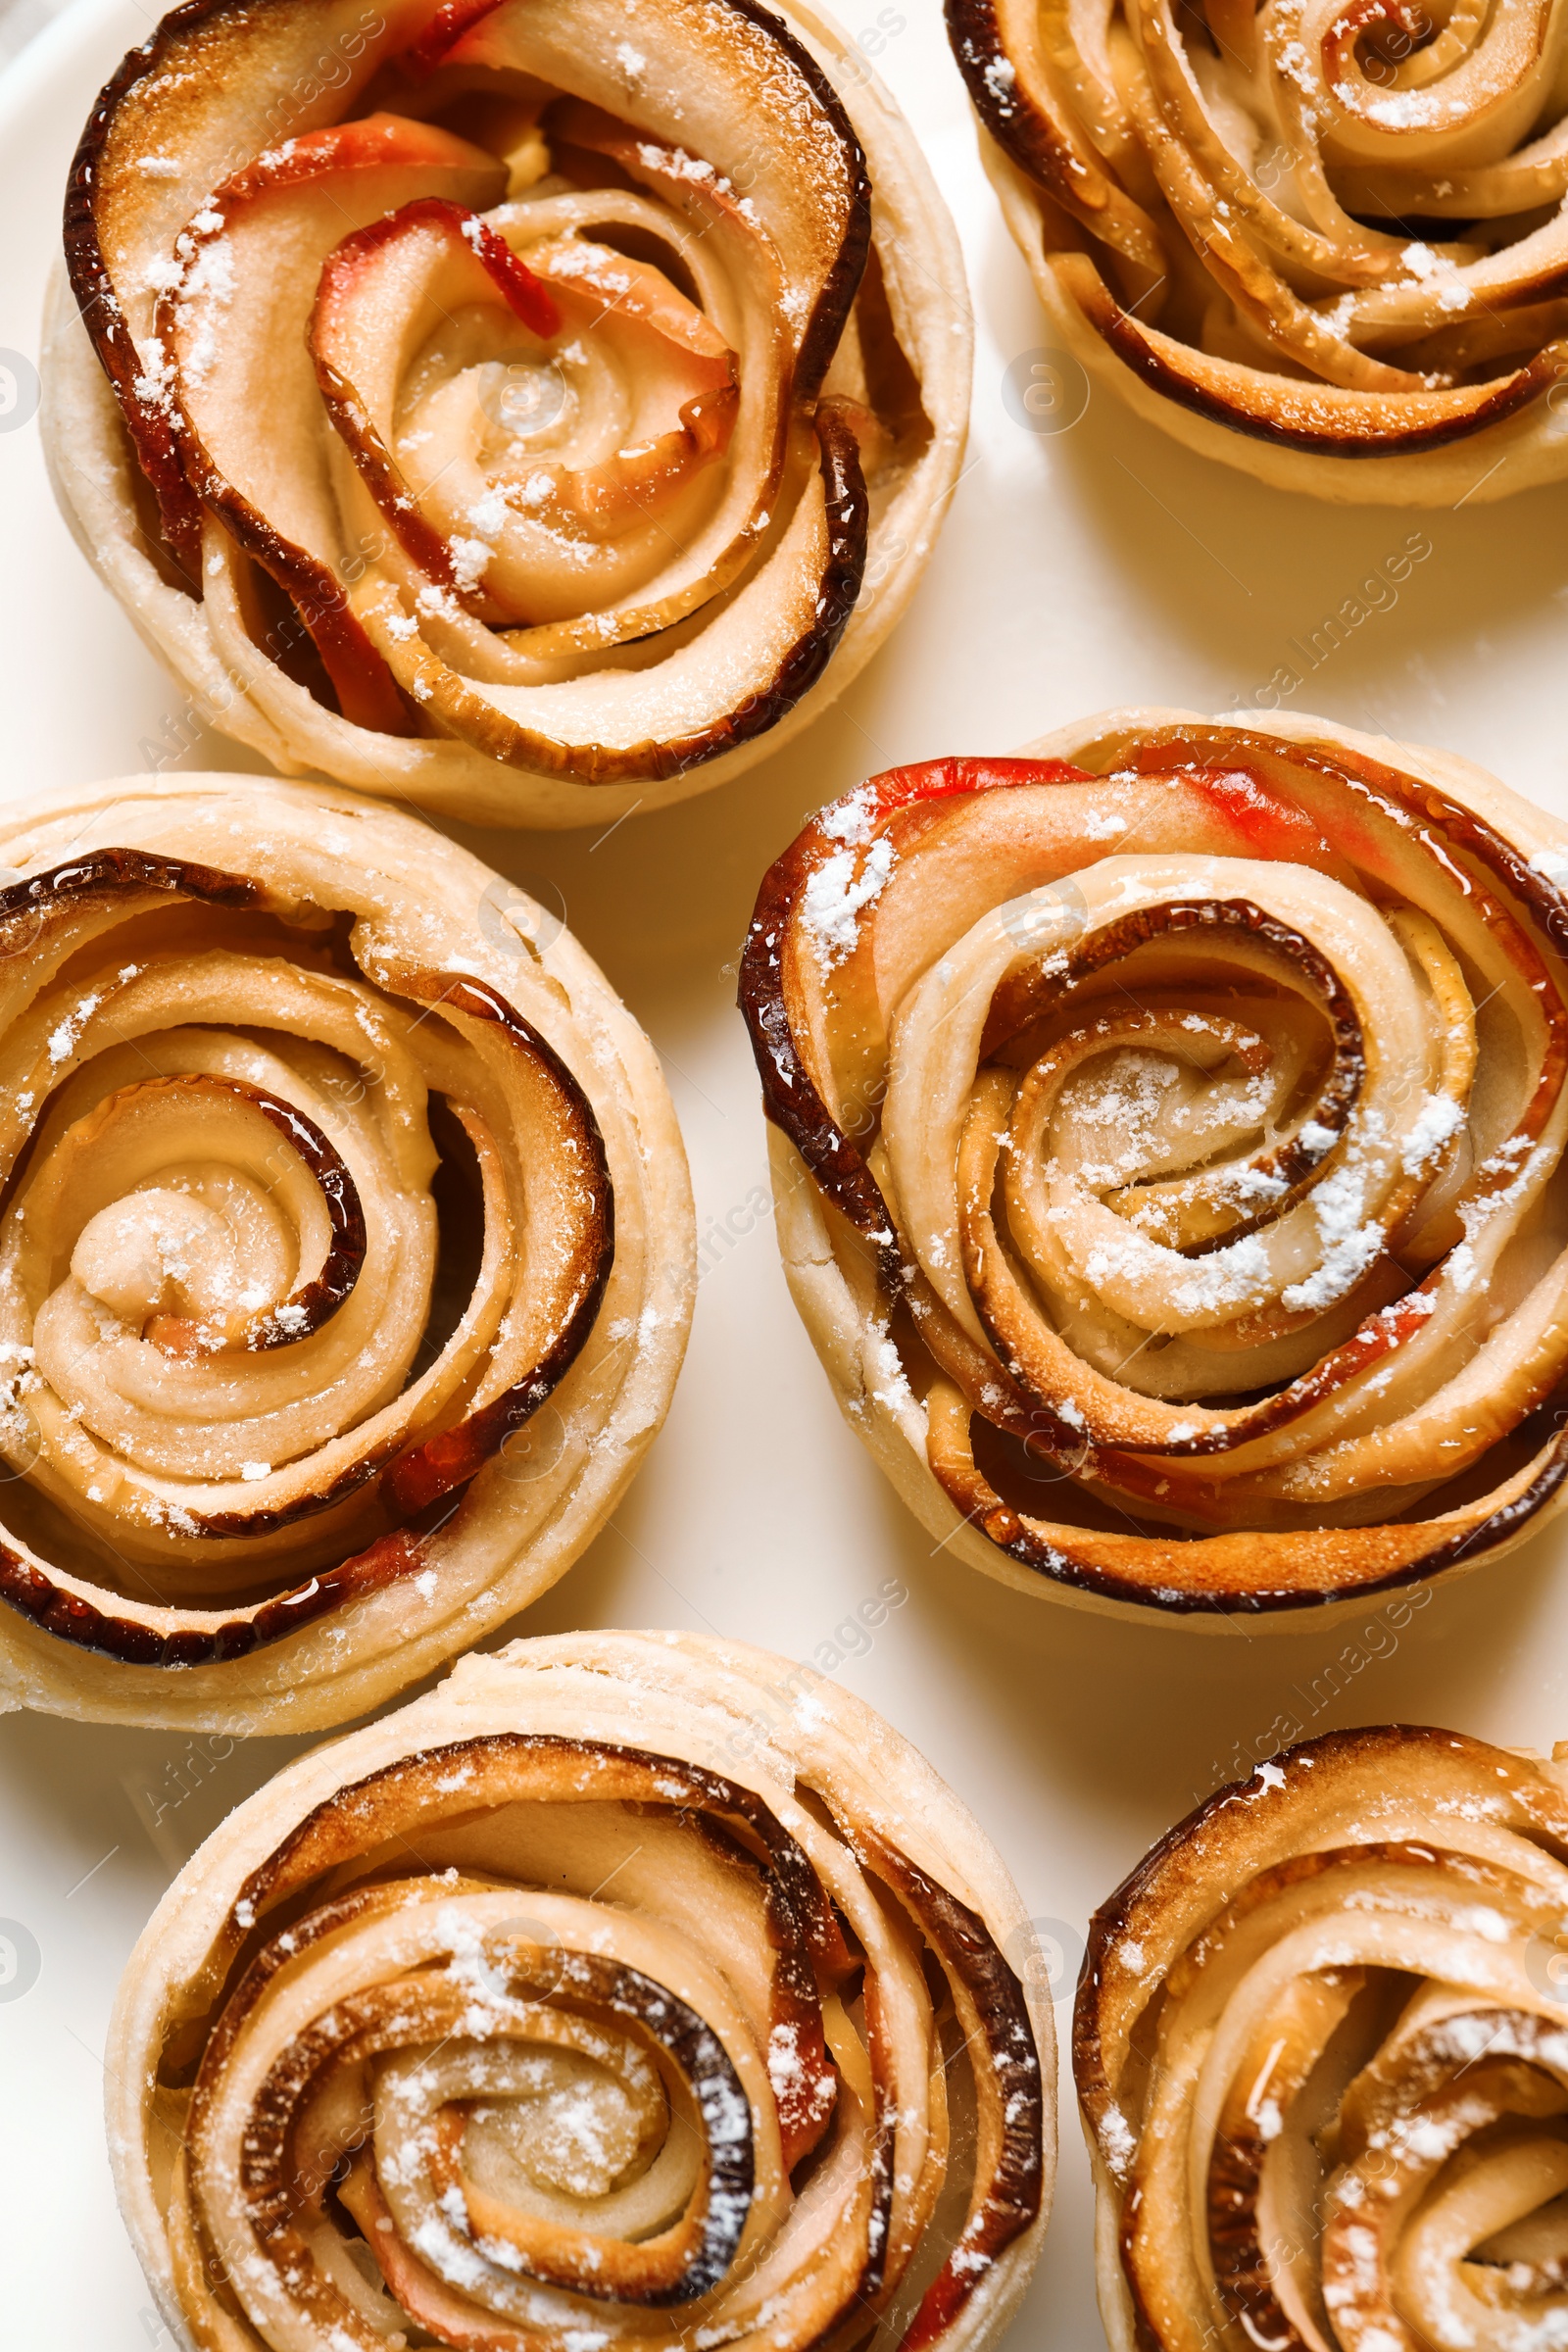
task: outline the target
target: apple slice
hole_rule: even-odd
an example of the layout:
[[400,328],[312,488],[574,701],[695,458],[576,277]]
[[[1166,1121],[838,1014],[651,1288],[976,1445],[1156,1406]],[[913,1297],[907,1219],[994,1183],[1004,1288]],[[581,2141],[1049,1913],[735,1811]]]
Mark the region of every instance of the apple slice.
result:
[[154,312],[175,236],[241,157],[312,132],[351,112],[383,58],[406,46],[429,18],[429,0],[390,0],[372,15],[360,0],[322,0],[309,9],[223,7],[174,11],[128,54],[99,95],[74,158],[65,206],[65,248],[70,280],[91,341],[118,398],[139,464],[158,495],[166,536],[198,594],[200,508],[184,477],[178,451],[178,421],[169,396],[163,354],[155,345]]
[[322,656],[347,717],[381,732],[408,733],[411,725],[391,681],[348,608],[338,571],[348,556],[328,475],[318,390],[304,337],[323,261],[344,234],[418,195],[492,202],[504,186],[504,167],[483,151],[434,126],[387,115],[374,115],[285,142],[223,182],[178,236],[165,269],[155,324],[186,475],[200,500],[295,601]]
[[672,776],[772,728],[807,694],[821,674],[854,610],[863,576],[869,506],[853,429],[832,401],[823,401],[791,461],[792,495],[787,523],[741,588],[693,639],[671,631],[675,643],[649,662],[540,684],[475,680],[440,655],[430,642],[444,590],[429,590],[413,599],[387,566],[372,567],[351,590],[354,608],[404,690],[441,727],[498,760],[539,772],[595,782],[628,776]]
[[398,65],[415,81],[426,80],[446,62],[455,46],[482,20],[502,4],[502,0],[443,0],[414,45],[397,60]]
[[[424,198],[345,240],[327,265],[310,333],[319,385],[331,419],[368,490],[412,560],[469,612],[490,623],[549,621],[596,613],[664,567],[669,539],[688,540],[723,488],[703,479],[727,450],[738,402],[735,357],[710,319],[656,268],[572,234],[530,245],[531,269],[478,217]],[[560,403],[544,433],[518,445],[488,399],[521,323],[523,358]]]
[[[839,342],[863,270],[870,238],[870,192],[863,153],[845,108],[803,42],[776,16],[729,0],[503,0],[465,29],[441,59],[446,67],[527,74],[584,105],[552,109],[550,136],[611,156],[639,185],[661,168],[672,176],[676,200],[700,213],[715,191],[734,201],[764,226],[780,259],[781,307],[792,335],[795,392],[806,401],[815,395]],[[635,77],[635,125],[625,122],[629,72]]]
[[509,652],[530,658],[606,650],[666,630],[736,582],[760,552],[771,520],[779,514],[786,456],[810,404],[803,400],[795,338],[801,313],[790,310],[783,260],[755,204],[718,173],[698,170],[691,158],[578,101],[564,101],[550,110],[547,128],[559,149],[604,158],[637,186],[637,193],[596,189],[504,208],[494,224],[535,262],[564,233],[619,247],[616,262],[586,266],[607,271],[618,306],[626,231],[650,227],[691,281],[703,310],[734,351],[738,397],[725,453],[723,493],[698,530],[657,530],[648,543],[649,564],[633,589],[572,622],[565,619],[508,636]]

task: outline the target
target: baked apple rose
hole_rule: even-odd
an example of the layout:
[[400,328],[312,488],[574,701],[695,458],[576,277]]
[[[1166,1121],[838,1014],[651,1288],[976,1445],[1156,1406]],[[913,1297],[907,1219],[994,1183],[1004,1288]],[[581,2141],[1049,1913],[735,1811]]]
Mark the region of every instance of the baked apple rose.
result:
[[329,790],[183,774],[161,785],[141,777],[9,813],[0,835],[0,1700],[87,1718],[278,1732],[333,1724],[375,1704],[515,1612],[566,1570],[612,1509],[667,1408],[690,1322],[692,1219],[682,1146],[653,1050],[576,942],[519,891],[416,821]]
[[1378,1728],[1337,1733],[1286,1751],[1200,1808],[1154,1847],[1093,1920],[1074,2025],[1074,2067],[1097,2176],[1099,2299],[1114,2351],[1515,2352],[1557,2344],[1568,2329],[1568,2012],[1560,1967],[1568,1936],[1568,1814],[1562,1762],[1545,1763],[1436,1729]]
[[852,44],[804,5],[785,17],[733,0],[358,0],[227,1],[174,10],[104,88],[72,172],[49,366],[50,451],[59,492],[89,556],[192,694],[193,711],[274,761],[492,823],[582,824],[716,784],[807,722],[866,660],[911,594],[957,472],[968,396],[969,310],[953,229],[909,133]]
[[1427,8],[1415,0],[1207,0],[1201,10],[1132,0],[1094,13],[1044,0],[946,0],[950,36],[979,119],[985,163],[1055,330],[1088,372],[1184,443],[1281,485],[1345,500],[1433,504],[1502,495],[1568,471],[1568,421],[1558,390],[1567,369],[1568,18],[1544,0]]
[[1013,1585],[1101,1606],[1161,1609],[1214,1627],[1220,1611],[1285,1612],[1476,1564],[1539,1527],[1564,1500],[1568,1270],[1565,836],[1552,820],[1468,763],[1299,719],[1271,731],[1136,710],[1079,725],[1012,760],[944,760],[880,775],[819,813],[764,878],[742,962],[742,992],[770,1120],[781,1251],[796,1300],[850,1421],[942,1545]]
[[221,1825],[168,1892],[126,1970],[106,2051],[110,2143],[122,2212],[165,2319],[180,2340],[232,2352],[341,2352],[416,2343],[478,2352],[680,2352],[734,2343],[783,2352],[879,2342],[907,2351],[994,2345],[1021,2300],[1046,2229],[1054,2147],[1053,2028],[1003,1954],[1027,1929],[1017,1891],[980,1829],[907,1741],[858,1700],[766,1653],[703,1637],[593,1633],[516,1643],[494,1657],[468,1656],[436,1693],[292,1765]]

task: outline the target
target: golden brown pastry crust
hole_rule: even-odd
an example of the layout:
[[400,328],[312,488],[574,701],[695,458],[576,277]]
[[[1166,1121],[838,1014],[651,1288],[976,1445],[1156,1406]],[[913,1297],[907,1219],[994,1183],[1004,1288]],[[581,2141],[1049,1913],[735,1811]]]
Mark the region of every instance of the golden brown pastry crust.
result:
[[1479,769],[1304,718],[1250,729],[1162,710],[1124,710],[1072,727],[1013,760],[942,761],[878,777],[821,812],[762,883],[741,983],[771,1122],[780,1245],[794,1295],[847,1415],[942,1546],[1022,1589],[1215,1627],[1237,1610],[1265,1623],[1493,1558],[1560,1507],[1567,1465],[1559,1396],[1568,1345],[1561,1156],[1568,1118],[1562,831]]
[[1172,1829],[1095,1916],[1076,2007],[1073,2064],[1097,2179],[1099,2299],[1114,2352],[1239,2352],[1262,2342],[1313,2352],[1420,2352],[1420,2347],[1546,2344],[1563,2325],[1565,2278],[1559,2201],[1568,2180],[1568,2070],[1560,1950],[1568,1890],[1568,1812],[1561,1768],[1437,1729],[1381,1727],[1331,1734],[1282,1752]]
[[260,14],[234,0],[209,0],[169,16],[105,87],[78,150],[48,338],[48,450],[58,494],[82,546],[147,638],[191,690],[193,712],[274,762],[493,823],[579,825],[706,790],[783,741],[838,692],[897,619],[927,558],[959,465],[968,398],[969,310],[953,229],[911,136],[853,44],[804,4],[784,18],[741,0],[489,0],[489,5],[285,0]]
[[183,774],[134,779],[10,811],[0,834],[0,1051],[7,1185],[0,1205],[0,1690],[9,1701],[98,1719],[272,1731],[334,1724],[382,1699],[511,1615],[563,1573],[605,1520],[665,1413],[684,1348],[692,1294],[692,1219],[683,1149],[653,1049],[570,935],[515,888],[417,822],[332,790]]
[[469,1656],[435,1693],[294,1764],[236,1811],[192,1858],[151,1923],[122,1982],[106,2051],[110,2142],[122,2209],[165,2320],[180,2340],[233,2352],[378,2344],[416,2320],[436,2342],[502,2352],[579,2352],[589,2341],[664,2352],[696,2342],[859,2343],[882,2322],[890,2343],[974,2352],[996,2342],[1020,2301],[1045,2231],[1054,2147],[1053,2024],[1004,1956],[1028,1931],[1018,1896],[984,1835],[915,1751],[859,1700],[765,1652],[703,1637],[594,1633],[517,1643],[495,1657]]

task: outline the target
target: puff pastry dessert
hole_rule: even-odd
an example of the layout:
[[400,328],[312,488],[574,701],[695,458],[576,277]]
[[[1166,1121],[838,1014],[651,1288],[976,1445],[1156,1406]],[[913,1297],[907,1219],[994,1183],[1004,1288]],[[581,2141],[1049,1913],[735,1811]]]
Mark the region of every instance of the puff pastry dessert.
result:
[[1074,2065],[1098,2183],[1097,2264],[1102,2316],[1113,2352],[1505,2352],[1551,2346],[1568,2327],[1568,2044],[1563,1965],[1568,1916],[1568,1816],[1563,1768],[1433,1729],[1376,1728],[1333,1734],[1286,1751],[1209,1800],[1156,1845],[1094,1919],[1075,2018]]
[[1045,2232],[1054,2149],[1052,2027],[999,1948],[1023,1926],[1018,1895],[981,1831],[913,1748],[858,1699],[767,1653],[703,1637],[600,1633],[514,1643],[496,1657],[469,1656],[433,1695],[297,1762],[234,1813],[188,1863],[147,1929],[121,1986],[106,2052],[110,2141],[122,2209],[165,2319],[181,2343],[237,2352],[336,2352],[418,2343],[480,2352],[684,2352],[687,2347],[989,2347],[1016,2309]]
[[0,1700],[87,1718],[278,1732],[344,1721],[445,1661],[554,1583],[601,1526],[665,1414],[684,1348],[693,1287],[693,1224],[683,1149],[653,1049],[581,948],[521,892],[417,822],[327,789],[184,774],[158,785],[143,776],[4,813],[0,846]]
[[770,1121],[779,1240],[792,1292],[846,1415],[941,1546],[1017,1587],[1103,1607],[1160,1610],[1214,1629],[1235,1609],[1267,1621],[1492,1559],[1562,1507],[1568,1271],[1565,834],[1552,820],[1469,763],[1299,718],[1265,731],[1157,710],[1104,713],[1007,760],[946,760],[880,775],[818,813],[762,881],[740,984]]
[[1092,378],[1189,446],[1278,485],[1340,500],[1430,504],[1502,496],[1568,471],[1568,421],[1561,387],[1568,365],[1568,52],[1562,13],[1537,0],[1428,10],[1407,0],[1210,0],[1195,11],[1160,0],[1123,0],[1101,11],[1043,0],[946,0],[951,38],[979,119],[985,163],[1057,336]]
[[793,734],[848,681],[898,618],[923,566],[959,465],[968,399],[969,310],[954,231],[910,133],[853,44],[805,4],[778,15],[738,0],[287,0],[264,10],[226,1],[170,15],[107,83],[81,139],[66,207],[66,270],[53,307],[45,414],[57,491],[86,552],[206,719],[273,762],[490,823],[578,825],[706,790]]

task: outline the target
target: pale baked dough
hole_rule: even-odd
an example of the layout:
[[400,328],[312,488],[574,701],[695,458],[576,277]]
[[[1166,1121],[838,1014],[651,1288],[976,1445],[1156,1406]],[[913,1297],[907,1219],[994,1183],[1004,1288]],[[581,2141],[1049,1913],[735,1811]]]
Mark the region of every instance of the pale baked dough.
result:
[[858,672],[908,604],[956,478],[966,427],[971,343],[968,298],[954,230],[914,140],[856,44],[807,5],[765,15],[735,0],[503,0],[487,8],[283,3],[261,13],[229,0],[194,21],[172,15],[110,83],[83,136],[47,332],[43,423],[56,491],[80,544],[147,640],[189,690],[191,712],[273,762],[491,824],[584,825],[705,791],[787,741]]
[[531,899],[420,823],[333,789],[186,774],[125,779],[8,811],[0,825],[0,1145],[11,1183],[0,1227],[0,1700],[91,1719],[274,1732],[333,1725],[373,1705],[501,1624],[564,1573],[612,1509],[666,1411],[687,1337],[694,1282],[692,1207],[681,1139],[652,1046],[569,933]]
[[506,2352],[674,2352],[696,2343],[765,2342],[779,2352],[878,2340],[974,2352],[997,2341],[1019,2305],[1047,2227],[1054,2155],[1054,2052],[1050,2001],[1027,1978],[1023,1905],[987,1837],[914,1749],[867,1706],[812,1671],[747,1646],[696,1635],[609,1633],[565,1635],[466,1659],[434,1693],[292,1764],[215,1831],[169,1890],[126,1968],[105,2046],[110,2148],[122,2212],[174,2340],[235,2352],[367,2352],[422,2325],[420,2340]]
[[1120,710],[1064,729],[1010,760],[953,760],[887,773],[822,810],[763,881],[742,977],[770,1119],[779,1242],[792,1292],[847,1417],[942,1548],[1021,1590],[1208,1628],[1274,1625],[1494,1558],[1560,1509],[1567,1471],[1561,1391],[1568,1350],[1568,1219],[1560,1162],[1568,1123],[1566,837],[1555,821],[1467,762],[1296,716],[1250,729],[1166,710]]

